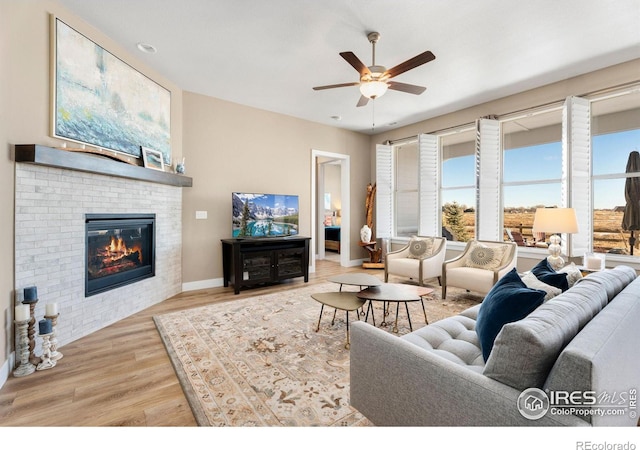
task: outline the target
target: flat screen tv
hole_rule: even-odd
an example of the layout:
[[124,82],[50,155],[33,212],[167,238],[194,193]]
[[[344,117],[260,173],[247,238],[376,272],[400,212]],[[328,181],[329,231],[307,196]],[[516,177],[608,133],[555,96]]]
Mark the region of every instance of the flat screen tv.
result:
[[299,200],[297,195],[285,195],[233,192],[232,197],[232,226],[234,238],[275,237],[297,235],[299,223]]

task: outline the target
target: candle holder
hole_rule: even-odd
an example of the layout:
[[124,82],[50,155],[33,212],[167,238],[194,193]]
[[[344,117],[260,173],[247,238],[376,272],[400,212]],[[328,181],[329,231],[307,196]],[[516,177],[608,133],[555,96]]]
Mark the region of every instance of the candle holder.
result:
[[35,371],[36,367],[29,361],[29,350],[28,327],[29,320],[22,321],[15,321],[19,333],[18,348],[20,359],[20,366],[12,373],[16,377],[21,377],[29,375]]
[[57,322],[59,315],[59,313],[55,315],[45,315],[44,317],[52,321],[52,335],[50,340],[51,344],[51,359],[55,361],[62,360],[63,354],[57,350],[58,346],[57,331],[56,333]]
[[28,322],[28,342],[29,360],[33,365],[37,365],[42,361],[39,357],[35,355],[35,310],[37,299],[32,301],[23,301],[23,304],[28,304],[30,308],[30,319]]
[[53,333],[46,334],[40,334],[43,340],[42,346],[43,350],[41,361],[37,366],[36,369],[38,371],[49,369],[55,367],[56,361],[51,359],[51,344],[50,340]]

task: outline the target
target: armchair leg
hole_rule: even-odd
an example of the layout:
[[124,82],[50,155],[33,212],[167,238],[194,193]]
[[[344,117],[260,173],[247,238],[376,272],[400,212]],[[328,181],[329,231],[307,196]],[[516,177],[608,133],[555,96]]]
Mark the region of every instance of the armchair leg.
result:
[[442,287],[442,281],[440,276],[437,277],[440,287],[441,285]]
[[442,299],[445,300],[446,298],[446,284],[442,286]]
[[384,278],[385,283],[388,282],[388,274],[389,273],[385,272],[385,280]]

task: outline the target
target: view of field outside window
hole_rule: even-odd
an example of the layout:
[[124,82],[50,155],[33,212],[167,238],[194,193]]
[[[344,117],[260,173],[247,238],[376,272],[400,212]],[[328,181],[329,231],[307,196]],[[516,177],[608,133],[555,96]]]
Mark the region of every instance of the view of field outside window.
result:
[[521,246],[536,247],[543,247],[547,245],[548,236],[541,234],[534,234],[532,228],[536,209],[544,207],[561,207],[562,143],[562,109],[556,109],[502,122],[503,168],[503,213],[504,239],[516,242]]
[[441,190],[442,218],[443,236],[451,240],[466,242],[475,238],[475,220],[476,216],[475,209],[475,147],[476,135],[475,128],[470,128],[453,134],[442,136],[440,140],[442,157]]
[[[626,204],[625,185],[628,179],[640,184],[640,173],[626,173],[627,163],[631,153],[640,151],[640,93],[636,92],[592,102],[591,106],[592,114],[591,130],[592,136],[592,175],[593,197],[593,250],[597,252],[632,255],[640,255],[638,248],[640,239],[636,239],[635,248],[630,245],[631,230],[625,230],[622,224]],[[634,231],[634,239],[639,237],[640,231]]]

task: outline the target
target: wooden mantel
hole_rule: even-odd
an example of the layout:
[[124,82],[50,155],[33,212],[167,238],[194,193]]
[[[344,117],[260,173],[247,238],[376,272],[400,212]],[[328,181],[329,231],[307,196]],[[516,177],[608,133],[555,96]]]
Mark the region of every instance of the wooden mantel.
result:
[[129,164],[98,155],[69,151],[38,145],[30,144],[26,145],[15,145],[15,161],[19,162],[86,172],[105,175],[182,187],[192,187],[192,178],[179,174],[164,172],[143,167]]

